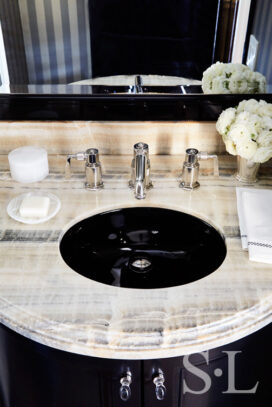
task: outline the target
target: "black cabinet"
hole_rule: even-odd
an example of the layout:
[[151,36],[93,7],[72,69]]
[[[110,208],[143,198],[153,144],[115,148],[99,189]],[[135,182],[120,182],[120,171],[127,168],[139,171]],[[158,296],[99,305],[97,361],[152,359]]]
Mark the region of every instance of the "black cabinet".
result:
[[0,407],[114,407],[120,405],[120,379],[129,369],[133,378],[131,385],[131,396],[125,406],[132,407],[137,407],[141,405],[140,372],[141,361],[130,361],[128,365],[126,361],[92,358],[65,352],[44,346],[21,336],[3,326],[0,326]]
[[[179,403],[181,386],[181,367],[182,357],[175,358],[152,360],[147,360],[143,362],[144,367],[143,372],[144,406],[173,407],[179,407]],[[162,375],[164,381],[163,385],[165,389],[156,388],[154,381],[159,378],[160,373]],[[160,383],[158,383],[158,387],[160,387]]]
[[115,360],[82,356],[54,349],[37,343],[21,336],[0,324],[0,407],[154,407],[229,407],[265,405],[270,396],[270,368],[272,360],[270,349],[270,341],[272,330],[272,323],[254,334],[234,343],[207,352],[186,356],[152,360]]

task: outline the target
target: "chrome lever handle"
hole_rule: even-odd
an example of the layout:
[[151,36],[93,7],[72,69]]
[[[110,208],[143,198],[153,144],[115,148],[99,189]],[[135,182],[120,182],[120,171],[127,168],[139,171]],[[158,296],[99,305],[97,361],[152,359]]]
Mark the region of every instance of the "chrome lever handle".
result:
[[159,400],[160,401],[165,399],[166,393],[166,388],[164,384],[165,380],[164,375],[162,371],[159,371],[159,373],[155,378],[154,376],[153,382],[155,385],[155,393],[157,400]]
[[86,160],[86,154],[83,152],[79,152],[81,153],[72,154],[68,154],[66,159],[65,174],[65,178],[68,179],[71,177],[71,159],[75,159],[81,161]]
[[209,154],[206,152],[199,152],[198,155],[198,159],[201,160],[206,160],[213,159],[214,163],[214,165],[213,172],[215,177],[218,177],[219,175],[218,160],[218,156],[214,154]]
[[127,371],[126,376],[123,376],[120,380],[121,385],[119,393],[120,395],[121,400],[125,402],[129,400],[131,396],[131,390],[130,386],[132,382],[132,375],[130,371]]
[[207,152],[200,152],[194,148],[190,148],[186,150],[186,154],[182,172],[181,181],[179,185],[182,189],[189,190],[197,189],[200,185],[198,181],[199,167],[199,161],[202,160],[214,159],[214,176],[218,177],[219,175],[218,163],[218,159],[217,155],[208,154]]
[[71,177],[71,159],[75,159],[79,161],[85,161],[85,169],[86,177],[85,188],[89,190],[97,190],[103,188],[102,170],[100,161],[99,160],[99,153],[98,149],[91,148],[83,152],[68,155],[66,161],[65,174],[65,178],[68,179]]

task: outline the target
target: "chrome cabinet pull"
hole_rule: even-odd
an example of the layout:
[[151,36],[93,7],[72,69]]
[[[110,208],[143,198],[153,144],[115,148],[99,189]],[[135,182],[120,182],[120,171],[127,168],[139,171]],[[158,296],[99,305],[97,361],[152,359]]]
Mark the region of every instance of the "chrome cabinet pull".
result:
[[131,396],[131,391],[130,386],[132,382],[132,375],[130,371],[129,370],[126,374],[126,376],[123,376],[120,380],[121,385],[120,390],[120,396],[121,400],[125,402],[129,400]]
[[155,385],[155,393],[157,400],[164,400],[166,393],[166,388],[164,385],[165,380],[163,372],[160,369],[158,375],[154,377],[153,382]]

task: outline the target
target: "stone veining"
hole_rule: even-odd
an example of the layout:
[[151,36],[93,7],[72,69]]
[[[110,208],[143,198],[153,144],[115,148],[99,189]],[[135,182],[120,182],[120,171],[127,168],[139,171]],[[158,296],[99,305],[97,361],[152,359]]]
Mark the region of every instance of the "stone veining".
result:
[[[137,202],[127,187],[128,174],[122,170],[118,177],[109,172],[105,173],[105,188],[97,193],[83,190],[81,174],[76,175],[68,181],[57,172],[41,183],[32,185],[31,188],[40,188],[58,195],[62,202],[62,208],[58,215],[46,223],[38,225],[26,225],[18,223],[8,217],[6,207],[8,200],[30,188],[12,181],[6,172],[1,173],[0,210],[0,321],[14,330],[38,342],[67,351],[94,356],[124,359],[143,359],[167,357],[197,352],[229,343],[253,332],[272,321],[272,267],[266,264],[249,262],[247,253],[241,249],[235,194],[236,182],[225,167],[223,176],[217,178],[207,175],[201,177],[201,188],[191,193],[178,188],[175,171],[154,172],[154,189],[149,191],[145,202]],[[126,289],[107,286],[90,280],[76,273],[65,264],[59,253],[59,238],[71,225],[88,216],[115,207],[126,207],[130,206],[153,206],[166,207],[191,213],[207,220],[225,234],[228,251],[226,259],[219,269],[204,279],[179,287],[151,290]],[[258,187],[272,187],[272,180],[263,177]]]

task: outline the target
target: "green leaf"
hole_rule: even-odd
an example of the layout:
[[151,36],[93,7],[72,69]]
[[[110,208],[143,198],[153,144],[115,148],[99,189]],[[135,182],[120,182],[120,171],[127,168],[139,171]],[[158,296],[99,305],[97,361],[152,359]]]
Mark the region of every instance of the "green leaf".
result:
[[224,83],[225,88],[228,90],[229,90],[229,83],[230,82],[226,81]]

